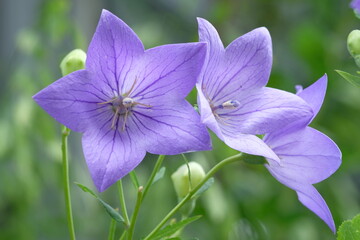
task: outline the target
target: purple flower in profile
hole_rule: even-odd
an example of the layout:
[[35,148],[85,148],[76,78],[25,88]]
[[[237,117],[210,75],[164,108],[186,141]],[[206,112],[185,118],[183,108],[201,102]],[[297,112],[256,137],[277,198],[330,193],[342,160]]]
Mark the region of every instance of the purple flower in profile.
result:
[[[320,132],[299,122],[281,130],[269,134],[264,137],[264,140],[280,158],[280,164],[273,159],[267,157],[268,163],[266,166],[272,175],[281,183],[296,191],[300,202],[320,217],[330,228],[335,233],[335,225],[330,211],[325,201],[313,185],[327,178],[335,172],[339,167],[341,163],[341,152],[335,143],[327,136]],[[325,75],[309,87],[298,92],[298,96],[302,98],[312,107],[315,118],[321,107],[325,95],[327,83],[327,76]]]
[[208,42],[207,55],[202,73],[197,84],[198,100],[202,121],[222,140],[230,147],[245,153],[268,157],[277,158],[271,149],[259,138],[254,135],[269,133],[285,126],[298,119],[310,119],[312,115],[310,107],[300,98],[294,94],[271,88],[265,87],[269,78],[272,62],[272,47],[270,35],[266,28],[258,28],[236,39],[225,49],[215,28],[205,19],[198,18],[200,42]]
[[202,43],[175,44],[156,47],[145,51],[142,43],[133,31],[123,22],[108,11],[103,10],[96,31],[87,51],[86,69],[74,72],[60,79],[38,93],[34,97],[35,101],[56,120],[75,131],[83,132],[82,142],[85,158],[94,183],[99,191],[103,191],[116,181],[134,169],[142,160],[147,153],[171,155],[190,151],[209,150],[211,146],[210,139],[205,126],[200,122],[200,117],[189,103],[184,99],[195,85],[198,76],[202,68],[206,52],[206,44]]
[[353,8],[356,13],[360,13],[360,0],[352,0],[350,4],[350,7]]

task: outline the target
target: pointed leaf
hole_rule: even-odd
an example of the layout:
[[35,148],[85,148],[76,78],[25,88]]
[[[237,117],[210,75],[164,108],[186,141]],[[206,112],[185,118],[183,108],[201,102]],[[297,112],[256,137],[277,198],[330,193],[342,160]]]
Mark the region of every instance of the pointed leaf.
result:
[[163,178],[163,177],[165,173],[166,169],[165,167],[161,167],[159,171],[157,172],[155,176],[152,184],[153,184],[162,178]]
[[337,70],[335,70],[338,74],[342,76],[345,80],[349,81],[350,83],[358,87],[360,87],[360,77],[358,76],[353,75],[343,71]]
[[89,193],[96,198],[98,198],[98,196],[91,190],[85,186],[79,183],[75,182],[76,185],[81,188],[84,192],[88,192]]
[[99,198],[97,198],[102,205],[110,216],[116,221],[122,223],[126,224],[125,223],[125,222],[124,218],[120,215],[120,213],[113,208],[108,204],[101,199]]
[[179,230],[183,228],[190,223],[202,217],[202,216],[198,215],[200,216],[196,216],[189,218],[185,219],[179,222],[167,226],[161,230],[155,235],[150,239],[152,240],[159,240],[166,237],[170,237],[171,235],[175,233]]
[[209,189],[207,188],[210,188],[214,182],[214,178],[209,178],[204,184],[191,198],[192,199],[194,199],[198,197],[207,190]]
[[120,222],[125,224],[125,220],[124,219],[120,214],[120,213],[113,208],[111,206],[101,199],[100,198],[100,197],[87,187],[79,183],[76,183],[76,185],[80,187],[84,192],[87,192],[97,199],[104,208],[106,211],[110,216],[110,217],[114,219],[115,221]]
[[356,216],[351,220],[344,221],[341,225],[338,230],[338,235],[337,240],[356,240],[360,239],[360,214],[359,214]]

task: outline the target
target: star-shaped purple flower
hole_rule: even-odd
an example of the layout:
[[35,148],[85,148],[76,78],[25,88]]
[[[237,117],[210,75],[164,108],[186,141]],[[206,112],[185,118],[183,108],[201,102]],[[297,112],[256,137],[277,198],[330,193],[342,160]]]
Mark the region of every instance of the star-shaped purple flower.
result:
[[256,29],[236,39],[225,49],[215,28],[205,19],[198,18],[200,42],[208,42],[207,57],[200,79],[197,84],[198,98],[202,121],[222,140],[229,146],[235,149],[249,154],[260,155],[276,159],[277,157],[269,147],[259,138],[254,135],[269,133],[285,126],[299,119],[309,119],[312,115],[310,107],[300,98],[294,94],[279,90],[265,87],[269,78],[272,62],[272,45],[269,33],[265,27]]
[[[274,177],[283,184],[296,191],[300,202],[320,217],[330,228],[335,233],[335,225],[330,211],[325,201],[313,185],[327,178],[335,172],[339,167],[341,163],[341,152],[335,143],[328,137],[322,133],[310,127],[299,124],[293,124],[293,125],[265,136],[264,140],[280,158],[280,164],[273,159],[267,158],[269,164],[265,164],[267,168]],[[325,74],[322,78],[307,88],[298,92],[298,96],[302,98],[312,107],[315,118],[321,107],[325,95],[327,84],[327,77]]]
[[145,51],[142,43],[135,33],[122,21],[108,11],[103,10],[100,20],[87,52],[86,69],[74,72],[58,80],[34,96],[35,101],[56,120],[75,131],[83,132],[82,144],[86,161],[93,180],[98,190],[103,191],[116,181],[134,169],[142,160],[147,152],[155,154],[169,155],[192,151],[208,150],[212,147],[206,128],[201,122],[199,116],[190,104],[184,99],[194,86],[202,67],[206,53],[206,44],[202,43],[175,44],[156,47]]

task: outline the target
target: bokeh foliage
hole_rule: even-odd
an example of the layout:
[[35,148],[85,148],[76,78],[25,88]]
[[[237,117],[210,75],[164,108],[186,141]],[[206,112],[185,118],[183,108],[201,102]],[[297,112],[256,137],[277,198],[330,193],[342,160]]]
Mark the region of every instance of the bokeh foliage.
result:
[[[273,38],[274,61],[269,86],[291,91],[297,83],[306,87],[327,72],[329,79],[329,87],[322,110],[312,125],[330,136],[339,146],[343,153],[343,165],[330,179],[316,185],[331,209],[337,226],[344,220],[351,218],[360,212],[360,152],[358,137],[360,133],[360,90],[343,80],[333,70],[338,69],[354,73],[357,69],[346,49],[346,37],[349,32],[359,26],[360,20],[356,19],[347,1],[327,0],[146,0],[126,0],[2,0],[0,4],[0,168],[0,239],[68,239],[61,183],[60,126],[31,100],[32,95],[62,76],[59,67],[61,59],[74,48],[86,49],[96,26],[102,8],[108,9],[128,23],[144,42],[146,48],[169,43],[197,41],[197,31],[196,16],[206,18],[216,26],[225,44],[256,27],[267,26]],[[215,184],[199,200],[194,214],[204,216],[184,230],[184,235],[190,239],[194,237],[201,239],[272,239],[281,240],[336,239],[324,223],[297,201],[295,192],[283,186],[270,176],[264,167],[239,163],[226,168],[216,175]],[[135,235],[138,238],[147,234],[177,201],[169,176],[184,162],[180,156],[165,158],[166,173],[164,178],[153,186],[142,207]],[[110,219],[98,202],[73,184],[71,186],[77,239],[106,239]],[[70,161],[71,182],[79,182],[94,189],[81,151],[81,135],[73,132],[70,137]],[[188,154],[189,159],[200,162],[207,170],[221,159],[236,153],[213,136],[214,151],[210,152]],[[145,183],[157,156],[149,155],[136,170],[141,183]],[[136,192],[127,176],[124,180],[128,204],[131,212]],[[100,195],[115,208],[119,206],[115,186]],[[193,92],[188,99],[195,104],[197,94]]]

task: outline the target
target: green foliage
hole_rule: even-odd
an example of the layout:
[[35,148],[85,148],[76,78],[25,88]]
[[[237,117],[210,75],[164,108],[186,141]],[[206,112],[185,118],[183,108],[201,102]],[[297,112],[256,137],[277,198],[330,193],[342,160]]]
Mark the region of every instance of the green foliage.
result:
[[159,240],[163,239],[167,237],[170,237],[178,231],[182,229],[187,225],[197,220],[203,216],[195,216],[183,220],[179,222],[174,223],[169,225],[157,232],[150,240]]
[[359,240],[360,238],[360,214],[359,214],[356,216],[351,220],[344,221],[341,225],[338,230],[338,235],[337,240]]
[[201,186],[199,190],[192,196],[192,199],[196,199],[197,198],[206,191],[212,186],[214,182],[214,178],[212,178],[214,177],[210,178],[205,182],[203,186]]
[[85,192],[87,192],[97,199],[99,202],[104,208],[111,218],[118,222],[122,223],[126,226],[124,218],[120,215],[118,211],[113,208],[108,204],[104,201],[97,195],[91,190],[85,186],[79,183],[75,183]]
[[348,81],[352,84],[357,87],[360,87],[360,77],[358,76],[353,75],[343,71],[337,70],[335,71],[340,74],[344,79]]
[[161,167],[157,173],[156,174],[152,183],[153,184],[155,183],[164,177],[166,171],[166,167]]

